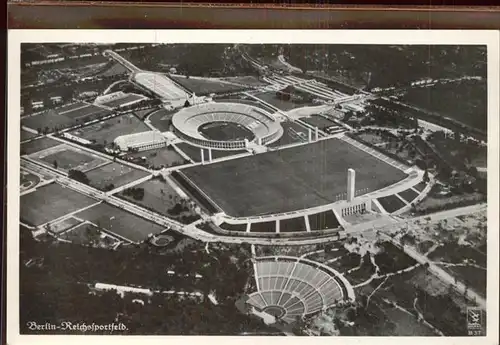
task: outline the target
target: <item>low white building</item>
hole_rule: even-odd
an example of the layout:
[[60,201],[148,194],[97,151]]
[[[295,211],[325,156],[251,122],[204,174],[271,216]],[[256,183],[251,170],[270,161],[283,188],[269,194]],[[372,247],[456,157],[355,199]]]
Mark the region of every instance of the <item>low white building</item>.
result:
[[122,151],[127,151],[131,150],[143,151],[162,147],[167,146],[168,142],[167,138],[160,132],[156,131],[147,131],[138,133],[120,136],[115,139],[114,142],[119,148]]

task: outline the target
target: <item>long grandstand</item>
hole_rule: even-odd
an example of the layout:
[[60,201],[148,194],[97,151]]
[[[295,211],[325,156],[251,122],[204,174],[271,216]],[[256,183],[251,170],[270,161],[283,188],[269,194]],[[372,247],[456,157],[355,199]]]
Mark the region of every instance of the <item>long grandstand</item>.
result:
[[258,310],[271,315],[277,320],[281,320],[287,323],[295,322],[296,318],[315,313],[338,304],[342,301],[354,300],[355,296],[351,286],[339,273],[330,268],[306,259],[291,257],[282,256],[278,257],[265,257],[256,259],[254,265],[257,291],[249,295],[248,304]]
[[263,110],[249,105],[233,103],[205,103],[182,109],[172,117],[172,124],[178,136],[195,145],[207,148],[211,148],[225,150],[238,150],[248,148],[249,139],[229,141],[225,140],[211,140],[200,133],[199,128],[211,123],[233,123],[244,127],[253,133],[254,138],[251,140],[260,145],[267,145],[279,139],[283,133],[283,129],[278,121],[273,118]]

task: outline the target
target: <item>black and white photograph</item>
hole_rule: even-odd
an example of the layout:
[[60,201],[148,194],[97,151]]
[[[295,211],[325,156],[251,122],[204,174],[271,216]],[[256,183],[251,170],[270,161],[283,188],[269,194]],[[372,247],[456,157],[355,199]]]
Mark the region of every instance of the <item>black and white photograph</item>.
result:
[[17,199],[8,230],[9,270],[9,310],[15,310],[7,319],[17,327],[19,344],[23,336],[86,335],[226,336],[467,337],[463,343],[498,336],[498,246],[498,45],[498,32],[407,33],[397,36],[366,32],[368,39],[357,40],[342,32],[316,32],[290,39],[290,33],[277,32],[272,40],[261,31],[236,41],[220,32],[218,38],[179,39],[167,31],[154,40],[133,39],[125,34],[79,35],[18,36],[9,79],[9,137],[9,198]]

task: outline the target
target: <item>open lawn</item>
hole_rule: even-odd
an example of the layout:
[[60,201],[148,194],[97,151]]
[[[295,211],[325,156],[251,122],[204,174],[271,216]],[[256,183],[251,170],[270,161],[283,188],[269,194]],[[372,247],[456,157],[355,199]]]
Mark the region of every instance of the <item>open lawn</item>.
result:
[[164,230],[164,228],[156,224],[134,215],[123,210],[105,203],[102,203],[77,214],[77,217],[84,219],[110,232],[128,239],[133,242],[139,242],[145,240],[150,233],[156,234]]
[[172,117],[176,112],[175,110],[171,111],[173,110],[160,109],[160,110],[155,111],[149,116],[149,120],[150,120],[152,125],[156,128],[162,132],[168,131],[170,127]]
[[440,113],[444,116],[461,122],[472,127],[482,130],[487,130],[487,85],[486,81],[470,81],[457,84],[453,83],[444,85],[438,85],[428,88],[415,88],[409,89],[402,101],[411,103],[423,108]]
[[49,110],[40,114],[22,118],[21,123],[27,127],[36,130],[41,130],[48,129],[49,132],[58,129],[69,127],[108,115],[110,113],[108,110],[92,105],[82,104],[80,105],[72,105],[66,109],[65,107]]
[[21,221],[31,225],[37,226],[53,220],[98,202],[93,199],[68,188],[63,187],[57,183],[53,183],[42,187],[31,193],[21,196],[20,203],[20,215]]
[[151,179],[133,187],[136,188],[144,188],[144,196],[142,200],[137,200],[124,194],[126,193],[120,191],[120,197],[128,200],[134,203],[141,205],[158,213],[163,214],[167,214],[167,210],[173,207],[177,201],[178,196],[174,189],[166,182],[156,179]]
[[125,104],[143,99],[144,97],[139,95],[133,94],[129,94],[119,99],[114,99],[104,103],[102,104],[104,105],[111,108],[115,108]]
[[148,175],[148,173],[142,170],[134,169],[124,165],[114,162],[103,166],[92,170],[87,172],[86,174],[90,181],[91,185],[99,189],[104,190],[107,185],[112,184],[115,188],[126,184],[143,177]]
[[297,108],[301,108],[304,107],[309,106],[312,104],[297,103],[290,101],[280,99],[277,97],[275,92],[264,92],[266,93],[255,94],[256,97],[280,109],[280,110],[287,111]]
[[335,196],[345,192],[347,169],[352,168],[356,170],[357,176],[356,182],[359,189],[377,190],[395,183],[405,178],[406,174],[369,154],[341,140],[329,139],[309,144],[226,161],[218,163],[184,169],[183,173],[229,215],[240,217],[285,212],[318,206],[336,201]]
[[73,217],[70,217],[56,223],[51,224],[51,231],[54,233],[61,233],[79,224],[81,224],[81,221]]
[[40,134],[34,134],[36,133],[29,132],[25,130],[21,130],[20,137],[21,137],[21,141],[23,141],[31,139],[36,137]]
[[187,89],[199,95],[207,95],[213,93],[222,93],[242,91],[248,89],[248,87],[241,85],[236,85],[229,83],[212,79],[189,78],[178,76],[171,76],[171,78]]
[[250,228],[250,232],[276,232],[276,222],[274,221],[267,221],[269,222],[252,223]]
[[203,125],[198,128],[198,132],[206,138],[210,140],[223,141],[237,141],[247,139],[250,141],[254,139],[254,135],[250,130],[243,126],[235,123],[229,122],[215,122],[213,123],[208,123]]
[[258,77],[252,76],[240,76],[238,77],[230,77],[222,78],[225,80],[236,83],[249,86],[257,87],[261,86],[270,85],[267,83],[259,80]]
[[36,152],[62,144],[61,142],[50,138],[44,137],[25,143],[21,144],[20,149],[21,147],[21,154],[24,155],[24,154],[28,155]]
[[337,228],[340,224],[337,219],[333,211],[330,210],[319,213],[308,215],[310,226],[311,231],[319,230],[332,229]]
[[245,232],[247,228],[247,223],[233,224],[225,223],[223,223],[219,225],[219,227],[226,230],[233,231]]
[[306,231],[306,227],[304,217],[297,217],[295,218],[283,219],[279,221],[279,231],[282,232],[293,232]]
[[127,154],[127,157],[139,158],[144,157],[146,158],[146,164],[152,167],[157,168],[164,166],[164,167],[168,167],[181,165],[189,162],[186,160],[170,146],[151,150],[132,153]]
[[132,114],[128,114],[116,117],[70,132],[74,135],[90,141],[94,141],[98,144],[105,145],[112,143],[118,136],[124,135],[148,131],[150,130],[149,128]]
[[52,166],[56,164],[58,169],[68,172],[69,170],[74,169],[80,170],[84,172],[95,168],[109,162],[108,160],[91,154],[87,152],[63,144],[63,145],[55,147],[54,149],[49,149],[37,154],[32,157],[45,163]]
[[405,200],[410,203],[418,196],[418,193],[416,192],[410,188],[397,194],[400,196]]
[[276,112],[276,110],[262,103],[255,100],[251,99],[233,98],[236,96],[233,96],[229,98],[222,98],[214,99],[215,102],[222,103],[236,103],[250,105],[261,109],[267,112],[272,114]]
[[395,195],[390,195],[388,196],[382,197],[377,199],[382,206],[387,212],[391,213],[396,211],[400,209],[406,205],[404,202]]

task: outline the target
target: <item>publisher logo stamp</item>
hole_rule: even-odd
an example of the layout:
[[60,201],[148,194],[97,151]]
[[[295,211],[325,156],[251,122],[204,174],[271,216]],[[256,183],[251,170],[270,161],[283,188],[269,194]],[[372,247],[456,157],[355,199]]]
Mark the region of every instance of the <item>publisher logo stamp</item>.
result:
[[469,336],[485,336],[485,329],[484,316],[483,311],[479,308],[471,307],[467,307],[467,330]]

